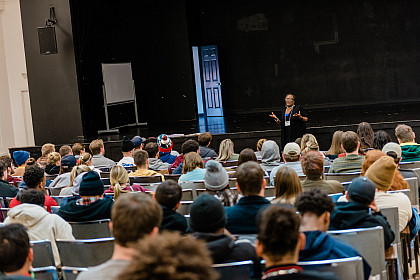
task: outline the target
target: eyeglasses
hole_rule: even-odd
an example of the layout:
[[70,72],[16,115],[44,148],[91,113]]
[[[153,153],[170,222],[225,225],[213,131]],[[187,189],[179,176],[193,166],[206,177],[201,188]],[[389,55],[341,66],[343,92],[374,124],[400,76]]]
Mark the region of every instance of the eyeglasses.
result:
[[284,99],[286,100],[295,100],[292,98],[287,97],[287,98]]

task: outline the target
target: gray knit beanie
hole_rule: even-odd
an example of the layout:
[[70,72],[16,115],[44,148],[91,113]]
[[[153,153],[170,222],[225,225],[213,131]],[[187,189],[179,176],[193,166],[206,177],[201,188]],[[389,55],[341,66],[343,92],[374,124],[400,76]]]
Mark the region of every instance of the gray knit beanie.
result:
[[229,177],[226,170],[225,169],[218,161],[213,160],[209,160],[206,164],[206,171],[204,179],[204,183],[206,188],[213,191],[221,190],[228,186],[229,182]]

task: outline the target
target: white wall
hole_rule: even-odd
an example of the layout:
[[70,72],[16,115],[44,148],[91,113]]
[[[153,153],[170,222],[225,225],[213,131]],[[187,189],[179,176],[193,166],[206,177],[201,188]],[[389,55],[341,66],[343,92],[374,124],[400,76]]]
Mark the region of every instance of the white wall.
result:
[[4,154],[8,152],[8,147],[21,147],[34,145],[34,140],[27,79],[26,74],[26,67],[23,38],[19,0],[12,0],[4,1],[0,0],[0,154]]

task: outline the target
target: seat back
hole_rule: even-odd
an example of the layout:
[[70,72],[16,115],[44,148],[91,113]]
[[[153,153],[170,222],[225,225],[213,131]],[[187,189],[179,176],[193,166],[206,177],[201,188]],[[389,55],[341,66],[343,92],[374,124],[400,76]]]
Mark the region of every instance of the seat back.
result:
[[110,172],[101,172],[100,175],[101,178],[110,178]]
[[47,174],[46,175],[46,180],[50,180],[53,181],[57,176],[58,178],[58,174],[51,175]]
[[409,184],[411,193],[410,196],[410,198],[412,205],[419,205],[419,183],[418,185],[419,179],[416,177],[412,177],[410,178],[405,178],[404,180]]
[[56,242],[60,257],[62,265],[64,266],[79,267],[85,267],[96,266],[103,263],[111,258],[113,253],[114,242],[114,238],[102,238],[98,239],[74,240],[62,240],[58,239]]
[[264,192],[264,197],[272,197],[276,195],[275,187],[273,186],[266,186]]
[[193,202],[194,201],[181,201],[180,207],[175,211],[182,215],[188,215],[190,212],[190,207]]
[[102,183],[105,185],[111,185],[110,180],[110,178],[101,178]]
[[220,280],[240,280],[251,279],[251,273],[253,265],[253,261],[239,261],[241,262],[236,262],[220,264],[214,264],[213,267],[220,275],[221,276],[217,279]]
[[387,279],[386,269],[385,262],[385,252],[384,243],[383,228],[379,226],[377,227],[345,230],[329,231],[327,233],[332,236],[350,245],[358,251],[364,259],[368,262],[372,269],[371,274],[374,276],[379,275],[381,279]]
[[49,267],[45,267],[33,268],[32,272],[33,271],[35,275],[35,279],[40,280],[58,280],[59,278],[57,272],[57,270],[55,266],[47,266]]
[[335,204],[342,195],[343,197],[343,194],[341,193],[335,193],[333,194],[328,194],[329,198],[330,196],[332,200]]
[[229,187],[232,188],[236,188],[237,178],[229,178]]
[[355,178],[360,177],[361,172],[355,172],[353,173],[324,173],[324,179],[327,180],[335,180],[341,182],[347,182],[351,181]]
[[180,181],[178,182],[182,189],[191,189],[193,192],[193,196],[194,200],[197,196],[197,194],[196,190],[199,189],[205,189],[204,181]]
[[76,280],[77,277],[79,273],[84,271],[88,271],[88,268],[76,267],[63,266],[61,270],[62,270],[62,275],[64,280]]
[[181,175],[182,174],[164,174],[164,176],[165,180],[169,180],[170,179],[176,181],[177,183],[179,179]]
[[381,213],[385,216],[391,228],[395,235],[395,236],[394,240],[392,244],[396,244],[397,248],[397,255],[399,262],[400,269],[402,272],[402,260],[403,262],[402,255],[402,251],[400,235],[399,226],[398,206],[394,206],[392,207],[388,207],[382,208],[380,209]]
[[33,250],[34,255],[34,259],[33,260],[32,265],[34,268],[43,267],[55,266],[54,258],[52,250],[52,248],[50,240],[37,240],[35,241],[30,241],[31,246]]
[[338,279],[348,279],[351,274],[351,279],[358,280],[363,280],[364,276],[363,261],[361,257],[353,257],[351,258],[347,258],[327,260],[316,261],[302,262],[298,262],[298,265],[302,267],[305,270],[310,270],[324,272],[332,272],[336,275]]
[[72,228],[73,234],[73,236],[77,239],[85,239],[104,238],[108,238],[112,236],[109,227],[110,219],[104,219],[100,220],[91,221],[83,222],[69,222]]
[[203,193],[204,193],[208,191],[205,189],[196,189],[197,197]]
[[60,193],[63,188],[59,187],[61,188],[45,188],[48,189],[50,191],[50,195],[53,196],[59,196]]
[[345,190],[347,191],[349,186],[351,183],[351,181],[347,181],[349,182],[340,182],[344,189]]
[[400,164],[399,164],[402,170],[403,169],[413,169],[420,168],[420,161],[416,161],[414,162],[400,162]]
[[190,201],[194,200],[193,192],[192,189],[184,189],[183,188],[182,193],[181,201]]
[[145,176],[133,177],[129,177],[130,181],[130,184],[139,183],[158,183],[162,181],[162,176],[160,175],[155,175],[153,176]]
[[238,166],[238,160],[233,160],[231,161],[222,161],[220,162],[224,168],[225,167]]

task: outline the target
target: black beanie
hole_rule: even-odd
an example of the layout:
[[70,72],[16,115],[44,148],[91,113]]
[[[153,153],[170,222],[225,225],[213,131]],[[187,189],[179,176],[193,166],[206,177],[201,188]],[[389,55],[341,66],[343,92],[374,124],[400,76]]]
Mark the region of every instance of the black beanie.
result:
[[135,148],[135,146],[133,142],[128,138],[125,136],[124,135],[121,147],[122,148],[122,152],[129,152]]
[[79,191],[79,195],[82,196],[95,196],[102,195],[104,192],[104,185],[100,178],[100,177],[97,172],[93,171],[89,171],[82,177],[82,181],[80,184]]
[[190,208],[190,219],[189,224],[192,230],[195,232],[213,233],[220,229],[225,227],[226,221],[226,217],[225,210],[222,204],[218,199],[211,195],[207,194],[202,194],[194,201]]

